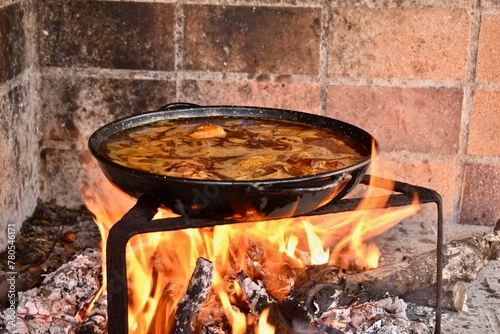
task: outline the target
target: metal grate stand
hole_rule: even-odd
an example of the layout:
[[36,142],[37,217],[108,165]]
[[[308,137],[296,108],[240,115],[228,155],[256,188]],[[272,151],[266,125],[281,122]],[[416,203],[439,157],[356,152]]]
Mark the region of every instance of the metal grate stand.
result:
[[[108,332],[115,334],[128,334],[128,295],[126,257],[126,246],[130,238],[139,234],[180,230],[181,229],[211,227],[218,225],[241,223],[241,221],[231,220],[192,219],[180,217],[153,220],[153,216],[157,213],[159,204],[157,199],[146,195],[138,199],[137,203],[110,229],[107,241],[106,257],[107,269],[108,317]],[[395,207],[412,205],[414,194],[418,195],[420,204],[435,203],[437,207],[437,240],[436,244],[437,256],[436,295],[436,311],[435,334],[440,334],[441,330],[442,300],[443,237],[443,225],[442,198],[436,191],[429,189],[396,181],[393,189],[385,188],[386,190],[393,191],[384,207]],[[363,198],[343,199],[337,202],[328,204],[314,211],[302,216],[309,216],[351,211],[355,210]],[[367,174],[360,183],[369,185],[370,179],[384,180]]]

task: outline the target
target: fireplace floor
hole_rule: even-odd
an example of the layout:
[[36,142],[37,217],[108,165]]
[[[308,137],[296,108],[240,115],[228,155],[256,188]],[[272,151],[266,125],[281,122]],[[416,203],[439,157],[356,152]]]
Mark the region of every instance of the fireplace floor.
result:
[[[99,247],[100,239],[98,228],[93,222],[91,214],[84,209],[70,210],[42,203],[37,209],[34,215],[25,221],[22,229],[16,240],[19,244],[17,248],[20,253],[17,257],[21,265],[18,274],[18,291],[25,291],[38,284],[42,280],[43,276],[56,268],[82,249]],[[442,333],[453,333],[462,334],[475,332],[500,334],[500,261],[490,261],[474,282],[466,284],[468,313],[444,311],[442,319]],[[384,255],[380,265],[396,263],[406,257],[423,253],[435,249],[436,235],[436,225],[406,221],[374,239]],[[461,239],[490,232],[493,227],[475,226],[449,226],[445,226],[445,242]],[[6,270],[0,273],[0,311],[6,309],[8,288],[5,276]],[[0,264],[4,267],[7,258],[5,253],[0,256]]]

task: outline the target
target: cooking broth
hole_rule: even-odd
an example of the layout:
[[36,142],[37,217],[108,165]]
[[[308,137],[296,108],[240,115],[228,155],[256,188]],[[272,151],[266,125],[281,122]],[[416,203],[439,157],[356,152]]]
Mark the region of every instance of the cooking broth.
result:
[[102,144],[100,153],[116,163],[130,168],[155,174],[181,178],[242,181],[249,180],[284,179],[330,172],[365,161],[368,156],[368,150],[347,136],[327,128],[322,128],[303,123],[262,118],[241,118],[222,117],[210,119],[208,124],[206,118],[181,120],[164,120],[126,130],[116,134]]

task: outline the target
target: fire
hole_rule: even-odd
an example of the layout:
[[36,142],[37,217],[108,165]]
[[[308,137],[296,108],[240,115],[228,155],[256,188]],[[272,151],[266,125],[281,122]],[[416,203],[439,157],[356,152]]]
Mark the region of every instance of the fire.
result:
[[275,333],[275,327],[267,322],[267,321],[269,314],[269,308],[268,308],[263,311],[262,311],[261,315],[259,319],[257,334]]
[[[330,230],[327,233],[331,242],[335,242],[335,247],[330,254],[329,263],[334,264],[343,268],[362,268],[369,269],[378,267],[380,253],[377,246],[371,243],[366,244],[365,242],[370,239],[385,232],[397,224],[404,219],[411,216],[416,213],[420,208],[417,197],[415,196],[412,205],[404,207],[398,207],[374,210],[373,207],[382,207],[387,200],[387,196],[380,196],[380,188],[389,189],[393,189],[393,181],[385,179],[372,179],[368,188],[367,192],[356,211],[343,213],[334,216],[326,223],[321,224],[324,228]],[[339,235],[338,231],[348,230],[350,232],[343,235]],[[373,184],[373,182],[386,182],[389,184]]]
[[227,316],[229,321],[232,325],[232,333],[237,334],[246,334],[246,316],[241,312],[233,308],[229,299],[229,297],[225,291],[219,288],[218,293],[221,298],[221,300],[225,313]]
[[[84,198],[85,204],[88,210],[93,213],[95,222],[99,228],[101,237],[102,267],[102,286],[94,298],[94,302],[98,300],[107,289],[106,260],[105,256],[106,252],[106,242],[109,230],[127,211],[131,209],[134,204],[132,199],[126,197],[104,179],[100,174],[92,173],[95,176],[89,180],[93,181],[82,188],[82,197]],[[83,320],[90,312],[93,308],[92,302],[85,313],[80,315]],[[111,208],[107,206],[109,202],[113,203]],[[118,198],[119,200],[113,202],[112,198]]]
[[[262,312],[259,319],[243,313],[237,306],[244,302],[244,297],[235,279],[237,273],[242,270],[250,277],[261,279],[269,293],[279,300],[285,297],[292,286],[296,269],[311,264],[328,264],[350,269],[361,268],[374,268],[378,266],[380,252],[374,244],[367,243],[371,238],[386,231],[419,209],[418,202],[408,207],[385,209],[381,211],[367,209],[377,204],[365,199],[355,212],[333,214],[319,219],[299,218],[216,226],[212,228],[190,229],[168,232],[145,234],[134,236],[127,245],[127,267],[129,287],[129,333],[167,333],[173,330],[176,306],[184,295],[198,258],[202,257],[210,260],[216,270],[212,284],[211,292],[205,303],[211,306],[203,309],[199,316],[212,319],[216,323],[224,318],[229,322],[233,333],[246,333],[249,325],[254,332],[261,334],[274,333],[274,327],[267,323],[268,311]],[[83,194],[88,209],[94,213],[96,222],[100,227],[102,239],[106,240],[109,229],[116,222],[133,206],[134,202],[110,186],[102,183],[94,189],[86,188]],[[372,198],[371,187],[368,187],[366,198]],[[378,201],[385,201],[381,196],[373,196]],[[154,218],[165,217],[165,213],[160,213]],[[104,289],[106,281],[103,267]],[[105,253],[105,243],[103,243],[103,258]]]

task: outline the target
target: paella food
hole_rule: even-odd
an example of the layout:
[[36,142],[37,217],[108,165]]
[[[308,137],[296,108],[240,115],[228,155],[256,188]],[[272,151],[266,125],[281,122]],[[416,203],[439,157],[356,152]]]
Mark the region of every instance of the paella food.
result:
[[255,118],[241,118],[221,117],[212,119],[208,125],[205,119],[173,120],[163,120],[126,130],[113,135],[102,147],[102,153],[115,163],[137,170],[165,176],[196,179],[248,181],[293,178],[330,172],[354,165],[367,159],[368,149],[355,142],[347,136],[327,128],[289,121]]

